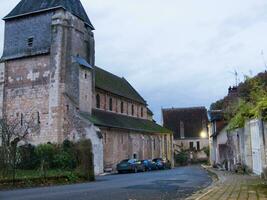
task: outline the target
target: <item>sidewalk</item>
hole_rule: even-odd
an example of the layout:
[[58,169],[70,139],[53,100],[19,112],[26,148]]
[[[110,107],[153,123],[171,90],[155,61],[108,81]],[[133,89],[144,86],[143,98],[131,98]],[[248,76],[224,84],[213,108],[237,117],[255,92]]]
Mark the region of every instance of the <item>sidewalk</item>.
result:
[[188,198],[187,200],[267,200],[267,187],[263,187],[259,178],[247,175],[240,175],[222,171],[218,171],[214,169],[209,168],[208,170],[217,175],[219,179],[218,181],[214,182],[214,184],[208,188]]

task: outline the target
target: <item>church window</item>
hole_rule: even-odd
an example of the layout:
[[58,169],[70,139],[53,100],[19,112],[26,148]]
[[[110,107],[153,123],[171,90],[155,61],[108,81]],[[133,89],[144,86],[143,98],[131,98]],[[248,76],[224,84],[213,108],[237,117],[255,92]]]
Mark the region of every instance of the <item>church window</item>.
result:
[[113,109],[113,101],[111,97],[109,100],[109,110],[112,111]]
[[38,124],[42,123],[40,121],[40,114],[41,113],[37,112],[37,124]]
[[23,125],[23,117],[24,117],[22,113],[21,112],[21,116],[20,123],[22,127]]
[[121,102],[121,113],[124,113],[124,104],[125,103]]
[[34,38],[33,37],[29,37],[28,40],[28,47],[32,47],[33,45]]
[[96,107],[99,108],[100,108],[100,95],[98,93],[96,96]]
[[87,78],[87,74],[86,72],[84,77],[85,77],[86,80]]
[[141,107],[141,117],[143,117],[143,107]]
[[69,110],[69,105],[66,105],[66,109],[68,113]]
[[132,105],[132,115],[133,117],[135,113],[134,112],[134,105]]

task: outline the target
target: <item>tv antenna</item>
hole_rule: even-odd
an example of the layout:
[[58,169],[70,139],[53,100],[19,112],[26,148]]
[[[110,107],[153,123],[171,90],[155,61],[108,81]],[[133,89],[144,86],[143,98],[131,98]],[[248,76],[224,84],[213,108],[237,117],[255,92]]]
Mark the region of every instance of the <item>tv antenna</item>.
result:
[[228,72],[235,76],[235,85],[237,88],[239,80],[238,77],[239,74],[238,74],[237,70],[233,70],[235,71],[230,71]]

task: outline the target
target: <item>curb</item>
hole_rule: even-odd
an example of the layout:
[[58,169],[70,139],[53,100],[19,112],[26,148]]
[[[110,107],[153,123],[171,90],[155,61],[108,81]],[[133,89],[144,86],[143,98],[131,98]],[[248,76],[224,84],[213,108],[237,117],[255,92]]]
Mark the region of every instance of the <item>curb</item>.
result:
[[209,169],[209,166],[201,165],[202,168],[207,171],[212,179],[212,184],[206,188],[203,189],[198,191],[190,196],[191,197],[189,197],[184,200],[199,200],[203,197],[210,193],[211,192],[215,189],[216,185],[220,180],[219,176],[215,173]]

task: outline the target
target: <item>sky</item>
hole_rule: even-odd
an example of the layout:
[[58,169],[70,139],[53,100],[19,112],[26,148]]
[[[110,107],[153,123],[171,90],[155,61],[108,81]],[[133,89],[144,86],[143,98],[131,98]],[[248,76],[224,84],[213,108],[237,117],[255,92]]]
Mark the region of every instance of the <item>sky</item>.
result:
[[[96,64],[101,67],[121,77],[125,77],[147,101],[157,121],[161,123],[161,108],[203,106],[209,107],[211,103],[225,96],[227,92],[228,87],[235,84],[235,77],[232,72],[237,71],[239,81],[243,80],[245,75],[255,75],[259,72],[266,70],[267,56],[267,0],[226,0],[222,1],[216,0],[129,0],[81,0],[95,28],[96,52]],[[4,17],[20,0],[1,1],[0,17]],[[4,21],[0,22],[0,52],[2,52],[4,32]]]

